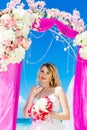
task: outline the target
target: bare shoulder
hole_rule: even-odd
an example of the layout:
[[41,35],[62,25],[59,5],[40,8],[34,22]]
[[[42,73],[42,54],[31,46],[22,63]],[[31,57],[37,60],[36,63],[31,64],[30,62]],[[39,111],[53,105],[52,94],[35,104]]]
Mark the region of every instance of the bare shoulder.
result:
[[56,95],[60,95],[65,93],[62,87],[61,86],[57,86],[55,89],[55,93]]

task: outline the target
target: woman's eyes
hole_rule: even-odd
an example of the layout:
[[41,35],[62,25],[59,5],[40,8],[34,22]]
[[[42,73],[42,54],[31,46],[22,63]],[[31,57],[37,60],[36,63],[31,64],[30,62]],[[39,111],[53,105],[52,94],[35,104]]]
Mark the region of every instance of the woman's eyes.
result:
[[44,72],[42,69],[40,72]]
[[[43,70],[39,71],[42,73],[45,73]],[[51,74],[48,72],[47,71],[46,74]]]

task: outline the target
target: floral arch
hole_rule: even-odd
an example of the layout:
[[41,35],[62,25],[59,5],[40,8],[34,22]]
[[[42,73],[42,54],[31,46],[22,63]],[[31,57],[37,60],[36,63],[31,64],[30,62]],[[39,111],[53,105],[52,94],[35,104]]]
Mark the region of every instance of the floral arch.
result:
[[79,11],[75,10],[74,9],[73,14],[68,13],[63,11],[59,11],[58,9],[46,9],[45,7],[45,3],[42,1],[34,2],[34,0],[26,0],[28,4],[29,8],[29,9],[25,10],[24,7],[23,2],[22,5],[20,0],[12,0],[7,4],[7,8],[1,11],[0,12],[0,129],[2,130],[3,128],[7,130],[15,130],[16,128],[16,122],[17,114],[18,102],[20,83],[20,78],[22,63],[23,58],[24,59],[25,55],[25,51],[29,48],[32,41],[31,40],[28,36],[30,30],[34,30],[38,32],[43,32],[50,29],[55,24],[59,31],[60,35],[63,35],[72,39],[73,39],[74,45],[75,46],[79,46],[77,58],[76,71],[74,85],[74,91],[73,108],[74,112],[73,114],[75,122],[74,123],[74,129],[76,130],[80,129],[83,130],[87,129],[87,109],[86,111],[87,103],[87,87],[86,89],[87,81],[87,72],[86,74],[87,68],[87,42],[86,44],[87,35],[86,26],[85,28],[84,22],[80,17]]

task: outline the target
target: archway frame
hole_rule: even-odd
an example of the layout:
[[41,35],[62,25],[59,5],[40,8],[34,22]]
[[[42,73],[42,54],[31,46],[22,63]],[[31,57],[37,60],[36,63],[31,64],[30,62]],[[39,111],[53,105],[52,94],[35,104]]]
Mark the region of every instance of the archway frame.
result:
[[[70,38],[74,38],[74,45],[78,45],[79,47],[77,62],[75,83],[74,88],[75,86],[74,92],[74,96],[76,96],[82,94],[82,91],[78,93],[76,93],[75,88],[78,92],[77,85],[78,83],[80,87],[80,90],[82,90],[82,87],[86,90],[86,75],[83,76],[82,73],[86,70],[87,66],[87,55],[86,57],[87,45],[85,39],[87,35],[86,26],[85,28],[84,22],[80,17],[79,13],[76,9],[72,15],[69,13],[62,11],[61,11],[54,9],[46,9],[45,11],[45,3],[42,1],[34,2],[34,0],[27,0],[29,7],[28,11],[24,9],[22,3],[21,5],[20,1],[11,0],[8,4],[6,9],[5,9],[0,12],[0,39],[1,39],[0,44],[1,48],[0,53],[1,51],[0,58],[0,68],[1,74],[0,72],[1,88],[1,100],[0,102],[2,106],[4,101],[4,104],[6,99],[7,98],[3,98],[4,88],[8,93],[9,90],[8,96],[9,101],[11,104],[7,112],[5,109],[5,105],[0,111],[0,113],[3,113],[3,115],[1,114],[2,119],[1,117],[0,128],[2,129],[4,125],[8,130],[11,129],[15,130],[16,128],[16,122],[18,103],[19,90],[20,82],[21,67],[21,62],[24,57],[25,53],[26,50],[29,49],[31,43],[31,39],[27,37],[29,33],[29,30],[33,29],[33,30],[41,32],[45,31],[49,29],[55,24],[61,33],[62,34]],[[80,116],[83,118],[78,121],[77,121],[82,128],[85,128],[85,124],[86,120],[85,116],[83,115],[81,111],[79,111]],[[76,108],[76,104],[78,103],[80,98],[79,97],[78,102],[74,102],[74,115],[77,119],[79,117],[78,116],[75,112]],[[11,122],[9,122],[5,119],[10,116],[11,113]],[[84,102],[86,107],[85,97],[84,97],[81,100],[83,104]],[[19,50],[21,52],[21,56],[17,58]],[[85,80],[79,84],[79,82],[78,82],[81,78]],[[5,121],[7,125],[8,123],[8,129],[7,126],[3,124]],[[77,78],[78,74],[79,72],[80,74],[79,79]],[[82,106],[81,110],[84,110],[84,106]],[[75,129],[77,129],[76,123],[75,125]],[[76,25],[74,21],[78,23]],[[9,74],[11,70],[12,74]],[[63,17],[61,19],[60,15],[61,16]],[[82,61],[83,65],[81,66]],[[56,15],[54,15],[55,13],[56,11]],[[72,21],[71,23],[71,19],[73,19]],[[8,34],[8,38],[7,36],[6,34]],[[83,86],[80,85],[84,84]],[[67,16],[67,17],[64,16],[68,15]],[[77,16],[77,18],[74,17]],[[21,22],[21,27],[20,25]],[[26,27],[26,32],[25,30]],[[8,83],[8,88],[7,86]],[[9,89],[10,88],[11,92]]]

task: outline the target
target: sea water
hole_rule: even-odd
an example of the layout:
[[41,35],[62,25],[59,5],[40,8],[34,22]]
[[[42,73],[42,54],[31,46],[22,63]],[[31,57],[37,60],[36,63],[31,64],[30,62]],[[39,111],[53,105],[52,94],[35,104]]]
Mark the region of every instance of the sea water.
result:
[[31,119],[19,118],[18,120],[17,118],[16,130],[29,130],[30,128],[30,124],[31,126],[32,120]]

